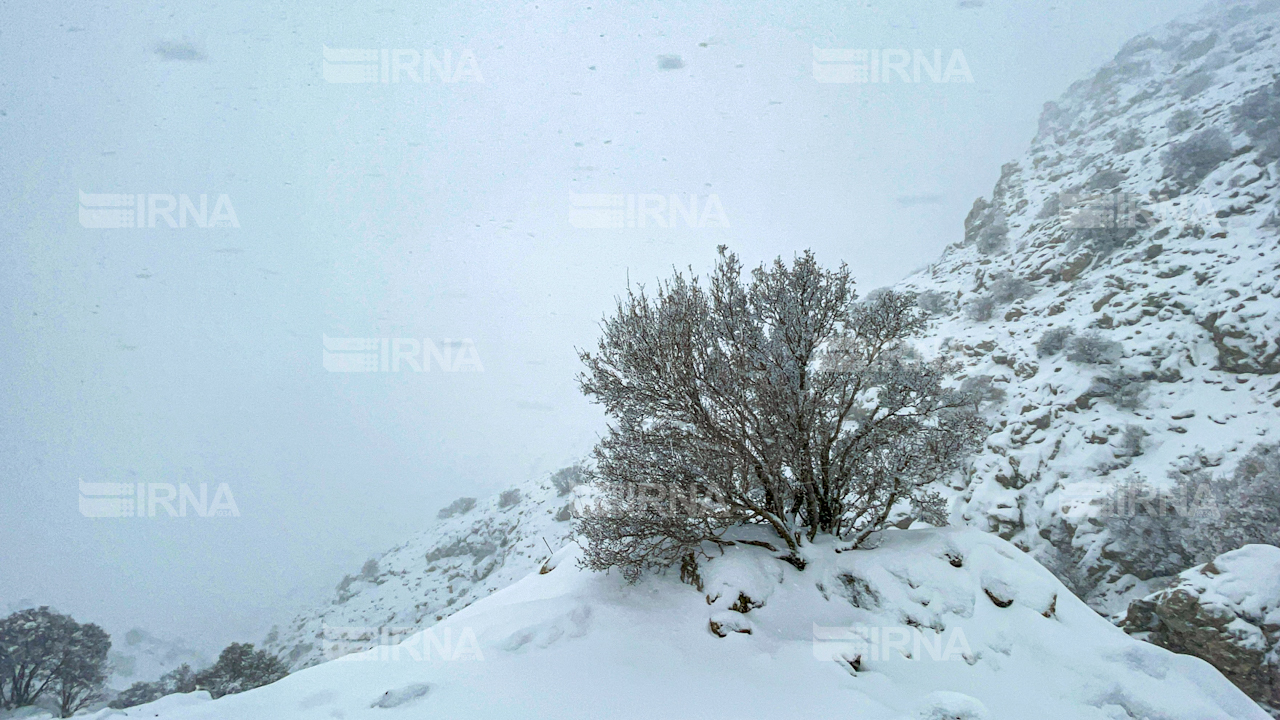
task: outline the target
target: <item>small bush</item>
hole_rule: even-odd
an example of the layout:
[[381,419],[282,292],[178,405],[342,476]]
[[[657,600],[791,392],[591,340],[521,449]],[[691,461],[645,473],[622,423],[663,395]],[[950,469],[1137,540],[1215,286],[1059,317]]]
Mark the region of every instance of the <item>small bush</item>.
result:
[[1162,491],[1141,483],[1133,483],[1119,487],[1112,496],[1102,519],[1114,542],[1113,551],[1119,554],[1126,569],[1142,579],[1171,575],[1248,544],[1280,545],[1280,444],[1258,445],[1244,457],[1230,475],[1216,479],[1205,469],[1175,475],[1173,490]]
[[1280,158],[1280,78],[1273,83],[1252,93],[1241,103],[1232,109],[1233,118],[1237,129],[1245,132],[1254,146],[1259,149],[1259,159],[1265,165]]
[[1188,130],[1196,124],[1199,120],[1199,114],[1190,110],[1179,110],[1172,114],[1166,123],[1166,127],[1171,136],[1176,135],[1180,135]]
[[994,312],[996,305],[995,300],[988,295],[983,295],[975,298],[965,305],[965,309],[966,315],[972,320],[982,322],[990,320]]
[[1138,128],[1130,127],[1119,134],[1114,144],[1113,148],[1114,154],[1123,154],[1140,149],[1145,146],[1145,141],[1141,132]]
[[522,497],[521,492],[517,489],[513,488],[502,492],[499,496],[498,501],[498,508],[505,509],[514,506],[522,501]]
[[1070,327],[1060,327],[1045,331],[1036,344],[1037,356],[1041,358],[1054,356],[1064,349],[1068,341],[1074,334],[1074,329]]
[[371,581],[378,577],[380,569],[378,560],[371,558],[365,562],[359,575],[359,580]]
[[1026,280],[1013,276],[1005,276],[993,281],[990,292],[991,298],[998,304],[1002,305],[1011,303],[1017,300],[1031,296],[1035,291],[1033,286]]
[[447,519],[459,515],[465,514],[475,507],[476,503],[476,499],[471,497],[461,497],[452,502],[452,503],[438,512],[438,519]]
[[1116,371],[1106,375],[1095,377],[1088,392],[1091,396],[1109,399],[1118,409],[1133,410],[1141,406],[1148,383],[1140,377],[1124,371]]
[[557,471],[551,475],[551,480],[553,485],[557,491],[557,496],[563,496],[571,492],[573,488],[586,482],[587,480],[587,473],[585,468],[581,464],[576,464]]
[[936,316],[949,314],[952,310],[952,302],[950,297],[946,294],[930,290],[917,294],[916,298],[917,306],[924,312]]
[[1073,362],[1085,364],[1107,364],[1116,362],[1122,357],[1123,347],[1119,342],[1105,338],[1095,331],[1072,337],[1066,344],[1067,354],[1067,359]]
[[1116,455],[1120,457],[1136,457],[1144,454],[1144,439],[1148,434],[1145,429],[1138,425],[1131,424],[1126,426],[1121,436]]
[[1186,141],[1175,144],[1163,153],[1162,160],[1166,175],[1184,189],[1191,189],[1196,187],[1217,167],[1231,157],[1233,151],[1231,142],[1223,132],[1216,128],[1208,128],[1189,137]]
[[1206,72],[1197,72],[1181,80],[1178,84],[1178,89],[1183,100],[1187,100],[1200,94],[1212,84],[1213,77],[1212,73]]
[[1006,397],[1006,391],[994,385],[994,378],[989,375],[970,376],[961,382],[960,392],[968,396],[975,411],[979,410],[985,405],[1002,403]]

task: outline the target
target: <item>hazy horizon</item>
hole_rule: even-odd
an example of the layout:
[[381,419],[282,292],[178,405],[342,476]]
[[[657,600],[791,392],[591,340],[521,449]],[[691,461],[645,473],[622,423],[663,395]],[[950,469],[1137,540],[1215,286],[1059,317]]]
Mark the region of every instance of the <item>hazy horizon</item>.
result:
[[[0,10],[0,124],[7,142],[0,286],[13,339],[0,348],[0,466],[4,473],[0,604],[51,605],[119,634],[132,627],[184,639],[210,654],[232,640],[259,642],[267,629],[327,595],[343,574],[433,522],[438,509],[460,495],[484,496],[554,470],[590,452],[604,417],[576,391],[577,349],[594,346],[600,318],[629,283],[650,284],[681,267],[705,274],[723,243],[752,265],[812,247],[825,265],[848,262],[863,291],[898,281],[962,237],[964,214],[1032,140],[1042,105],[1105,62],[1132,36],[1197,8],[1201,1],[867,2],[855,6],[640,2],[610,7],[532,3],[406,7],[389,2],[356,10],[245,2],[193,10],[152,3],[9,3]],[[237,517],[85,517],[80,482],[206,484],[210,498],[226,483]],[[818,83],[814,48],[938,50],[945,65],[959,49],[973,82]],[[207,202],[212,217],[225,194],[237,227],[86,228],[84,194],[139,194]],[[325,48],[449,50],[459,81],[338,83],[325,70]],[[331,372],[323,357],[361,352],[356,346],[323,348],[324,338],[360,338],[425,340],[466,353],[465,372]],[[593,228],[600,195],[622,196],[624,226],[627,203],[665,208],[642,227]],[[664,206],[693,195],[704,224]]]

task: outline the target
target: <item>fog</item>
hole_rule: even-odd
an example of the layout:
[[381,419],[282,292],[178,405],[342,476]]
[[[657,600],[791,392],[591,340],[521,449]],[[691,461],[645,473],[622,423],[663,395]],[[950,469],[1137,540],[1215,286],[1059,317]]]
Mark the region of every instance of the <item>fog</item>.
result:
[[[0,234],[0,306],[9,335],[0,346],[0,606],[50,605],[118,633],[135,626],[214,650],[233,639],[253,642],[304,605],[324,599],[345,572],[430,524],[439,508],[460,495],[485,496],[586,456],[604,426],[603,413],[577,392],[578,349],[592,347],[616,294],[689,267],[704,273],[725,244],[751,265],[811,247],[828,266],[847,261],[864,291],[898,281],[961,237],[964,215],[1033,136],[1042,104],[1113,55],[1126,38],[1199,6],[1189,1],[916,0],[784,5],[748,2],[520,3],[56,3],[22,0],[0,3]],[[232,516],[88,517],[79,503],[82,482],[206,486],[211,500],[222,483],[235,504]],[[887,71],[879,83],[818,82],[814,49],[938,50],[951,81],[906,82]],[[333,372],[358,347],[324,338],[369,338],[380,365],[383,338],[406,354],[430,340],[430,371],[414,372],[425,351],[373,372]],[[332,83],[351,61],[326,50],[400,50],[396,82]],[[146,195],[145,227],[94,227],[94,199],[83,194]],[[448,50],[454,82],[420,61],[423,54],[442,61]],[[616,216],[598,211],[601,195],[623,196]],[[210,219],[180,212],[184,194],[195,211],[206,194]],[[681,214],[692,195],[698,216]]]

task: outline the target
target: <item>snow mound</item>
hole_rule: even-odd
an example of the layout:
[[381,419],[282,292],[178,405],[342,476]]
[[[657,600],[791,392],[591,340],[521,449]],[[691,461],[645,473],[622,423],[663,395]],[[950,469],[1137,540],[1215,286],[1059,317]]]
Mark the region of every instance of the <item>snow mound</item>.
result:
[[[739,542],[701,563],[697,588],[670,575],[648,576],[631,587],[618,576],[579,569],[575,544],[556,552],[554,570],[534,573],[443,620],[399,646],[381,647],[301,671],[269,686],[188,707],[153,704],[130,709],[126,716],[179,720],[288,720],[292,718],[387,718],[403,707],[423,716],[459,718],[827,718],[836,715],[874,720],[987,720],[991,718],[1205,720],[1266,720],[1267,715],[1207,663],[1135,640],[1096,614],[1030,557],[995,536],[970,529],[889,530],[875,549],[842,552],[828,541],[803,548],[800,562],[784,562],[781,551]],[[736,540],[769,541],[746,529]],[[732,631],[715,632],[718,620],[732,620]]]

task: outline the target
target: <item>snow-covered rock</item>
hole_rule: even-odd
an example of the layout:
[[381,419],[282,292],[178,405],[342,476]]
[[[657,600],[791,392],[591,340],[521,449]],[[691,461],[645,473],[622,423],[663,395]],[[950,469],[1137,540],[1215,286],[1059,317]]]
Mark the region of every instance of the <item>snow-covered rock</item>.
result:
[[955,359],[975,388],[986,382],[993,432],[956,486],[953,520],[993,532],[1034,553],[1105,613],[1122,612],[1130,598],[1147,590],[1146,577],[1132,577],[1124,553],[1108,550],[1108,536],[1096,519],[1103,500],[1121,483],[1138,480],[1167,489],[1171,472],[1212,468],[1225,473],[1255,444],[1280,440],[1280,344],[1280,182],[1275,161],[1280,152],[1280,2],[1215,2],[1200,14],[1134,39],[1092,77],[1078,82],[1044,111],[1039,131],[1026,155],[1005,166],[990,199],[979,199],[965,224],[965,238],[900,287],[920,292],[934,319],[921,351]]
[[1280,712],[1280,548],[1268,545],[1248,545],[1181,573],[1174,585],[1130,604],[1124,627],[1127,631],[1165,648],[1206,659],[1252,697],[1263,700]]
[[[341,580],[330,603],[301,612],[285,628],[273,628],[262,646],[283,658],[295,671],[341,655],[374,646],[389,636],[403,636],[433,624],[521,578],[549,557],[551,548],[562,547],[571,533],[570,512],[575,494],[549,477],[520,487],[504,503],[501,494],[467,507],[467,502],[450,509],[457,514],[441,518],[438,524],[366,563],[359,573]],[[574,470],[569,468],[555,475],[564,482]]]
[[[877,548],[839,553],[830,541],[802,548],[803,571],[764,546],[738,544],[702,562],[697,579],[686,585],[672,572],[628,585],[617,575],[587,572],[577,565],[578,548],[572,544],[557,552],[554,570],[532,573],[395,646],[382,647],[297,672],[270,686],[185,707],[147,705],[127,710],[125,716],[178,720],[212,719],[385,718],[391,713],[448,718],[823,718],[839,716],[883,720],[1034,718],[1045,720],[1118,720],[1125,718],[1265,720],[1268,715],[1204,661],[1133,639],[1088,608],[1031,557],[991,534],[955,529],[889,530]],[[732,619],[729,631],[715,632],[717,619]],[[739,539],[770,540],[745,529]]]

